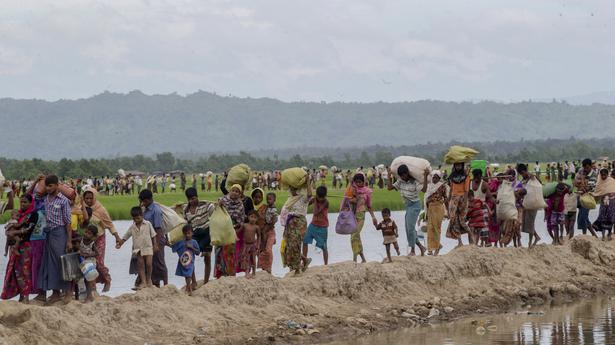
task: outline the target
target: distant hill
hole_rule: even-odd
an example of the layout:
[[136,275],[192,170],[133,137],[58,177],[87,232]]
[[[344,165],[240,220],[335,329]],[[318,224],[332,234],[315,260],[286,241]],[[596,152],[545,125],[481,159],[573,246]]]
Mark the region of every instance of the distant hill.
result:
[[598,92],[582,95],[567,97],[563,98],[568,102],[575,105],[589,105],[597,103],[604,104],[615,105],[615,91],[607,91],[603,92]]
[[503,104],[494,102],[462,103],[434,101],[387,103],[287,103],[272,99],[260,99],[224,97],[205,92],[198,92],[187,96],[171,95],[145,95],[137,90],[127,94],[105,93],[86,99],[56,101],[0,99],[0,157],[57,159],[65,157],[86,158],[122,156],[163,152],[192,152],[205,153],[242,150],[251,151],[308,147],[362,147],[370,145],[408,145],[444,142],[454,140],[480,142],[504,140],[559,138],[598,138],[612,136],[611,129],[615,128],[615,106],[598,104],[587,106],[555,102],[546,103],[526,102]]

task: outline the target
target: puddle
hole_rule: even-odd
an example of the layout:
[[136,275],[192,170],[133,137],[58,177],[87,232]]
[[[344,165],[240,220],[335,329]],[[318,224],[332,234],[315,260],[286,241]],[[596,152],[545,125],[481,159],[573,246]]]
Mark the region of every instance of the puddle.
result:
[[328,345],[394,345],[411,344],[415,345],[440,344],[460,345],[471,344],[615,344],[615,326],[613,322],[613,314],[615,301],[608,297],[599,297],[591,300],[549,307],[549,306],[527,309],[521,309],[517,312],[490,316],[478,316],[448,323],[440,323],[402,330],[329,343]]

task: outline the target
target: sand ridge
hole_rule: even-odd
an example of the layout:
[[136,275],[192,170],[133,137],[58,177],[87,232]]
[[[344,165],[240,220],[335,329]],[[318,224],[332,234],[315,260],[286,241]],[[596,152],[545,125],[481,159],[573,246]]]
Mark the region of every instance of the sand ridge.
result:
[[[312,268],[299,277],[276,278],[260,272],[255,279],[223,278],[200,288],[190,297],[174,286],[148,289],[114,298],[101,297],[92,305],[75,302],[65,306],[44,307],[8,301],[0,302],[0,345],[10,344],[262,344],[315,343],[342,336],[357,335],[420,324],[432,320],[448,320],[471,314],[503,311],[524,304],[538,305],[554,299],[570,299],[610,291],[615,284],[615,242],[603,242],[587,236],[578,236],[563,246],[540,245],[532,249],[462,247],[440,257],[395,257],[392,265],[373,262],[362,264],[347,262]],[[293,329],[298,324],[308,328]]]

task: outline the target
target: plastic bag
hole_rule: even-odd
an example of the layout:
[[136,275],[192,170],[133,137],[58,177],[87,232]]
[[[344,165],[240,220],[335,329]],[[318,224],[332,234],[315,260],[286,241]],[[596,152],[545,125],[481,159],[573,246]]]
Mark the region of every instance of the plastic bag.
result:
[[395,158],[391,164],[391,170],[394,175],[398,178],[397,169],[402,165],[406,165],[410,171],[410,175],[416,180],[422,182],[424,178],[424,172],[427,168],[430,172],[431,170],[430,162],[424,159],[410,156],[400,156]]
[[97,265],[89,260],[85,260],[87,261],[83,261],[80,265],[80,269],[85,279],[89,282],[94,281],[98,278],[99,274],[96,267],[96,266]]
[[527,193],[523,201],[523,205],[524,209],[531,210],[538,210],[543,209],[547,207],[546,203],[543,197],[543,188],[541,183],[537,179],[533,178],[527,183],[526,189]]
[[237,239],[234,227],[230,216],[225,208],[217,204],[210,218],[210,231],[211,241],[212,245],[218,246],[222,246],[229,245],[235,243]]
[[449,164],[460,163],[465,163],[469,162],[474,159],[474,158],[479,152],[471,148],[464,147],[456,145],[450,147],[447,153],[444,158],[445,163]]
[[586,209],[592,210],[596,208],[597,204],[594,197],[590,194],[588,193],[584,193],[586,194],[581,195],[579,199],[579,201],[582,207]]
[[308,175],[306,171],[300,168],[290,168],[282,171],[281,176],[281,180],[282,186],[286,188],[291,187],[297,189],[301,189],[307,186],[307,177]]
[[238,184],[242,186],[244,192],[249,189],[251,181],[251,174],[252,176],[251,170],[249,166],[245,164],[240,164],[233,167],[229,170],[226,182],[226,187],[229,191],[233,184]]
[[497,199],[498,201],[496,209],[497,215],[498,220],[501,221],[517,219],[518,213],[516,206],[516,201],[513,188],[511,182],[507,181],[503,181],[498,190],[497,195]]
[[345,200],[341,210],[338,215],[335,228],[337,234],[346,235],[350,235],[356,232],[358,227],[357,220],[355,215],[350,208],[347,200]]
[[281,242],[280,249],[281,259],[283,268],[284,267],[286,267],[286,258],[285,254],[286,246],[286,240],[284,237]]
[[183,226],[187,223],[183,223],[178,225],[167,234],[168,235],[168,239],[169,245],[173,245],[178,242],[184,239],[183,230]]
[[159,203],[156,203],[161,210],[162,216],[161,228],[164,233],[169,233],[178,228],[180,228],[180,232],[182,226],[188,223],[180,215],[171,208],[167,206],[163,205]]

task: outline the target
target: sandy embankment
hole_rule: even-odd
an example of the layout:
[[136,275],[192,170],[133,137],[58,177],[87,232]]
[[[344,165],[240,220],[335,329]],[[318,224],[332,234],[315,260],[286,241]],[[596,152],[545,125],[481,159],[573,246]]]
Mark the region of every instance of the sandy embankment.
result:
[[[308,343],[321,342],[339,336],[356,335],[419,324],[427,319],[431,308],[438,310],[439,315],[432,318],[446,320],[474,313],[503,311],[522,304],[537,305],[553,299],[566,299],[611,291],[615,284],[615,242],[604,243],[581,235],[563,247],[541,245],[533,249],[484,249],[463,247],[441,257],[412,258],[398,257],[393,264],[372,263],[361,265],[345,263],[311,269],[301,277],[276,278],[260,273],[256,280],[236,279],[223,279],[202,287],[191,298],[174,288],[150,289],[112,299],[102,297],[95,303],[87,305],[76,303],[55,307],[24,306],[14,302],[0,302],[0,344],[227,344]],[[297,330],[288,328],[287,320],[313,325],[313,329]]]

